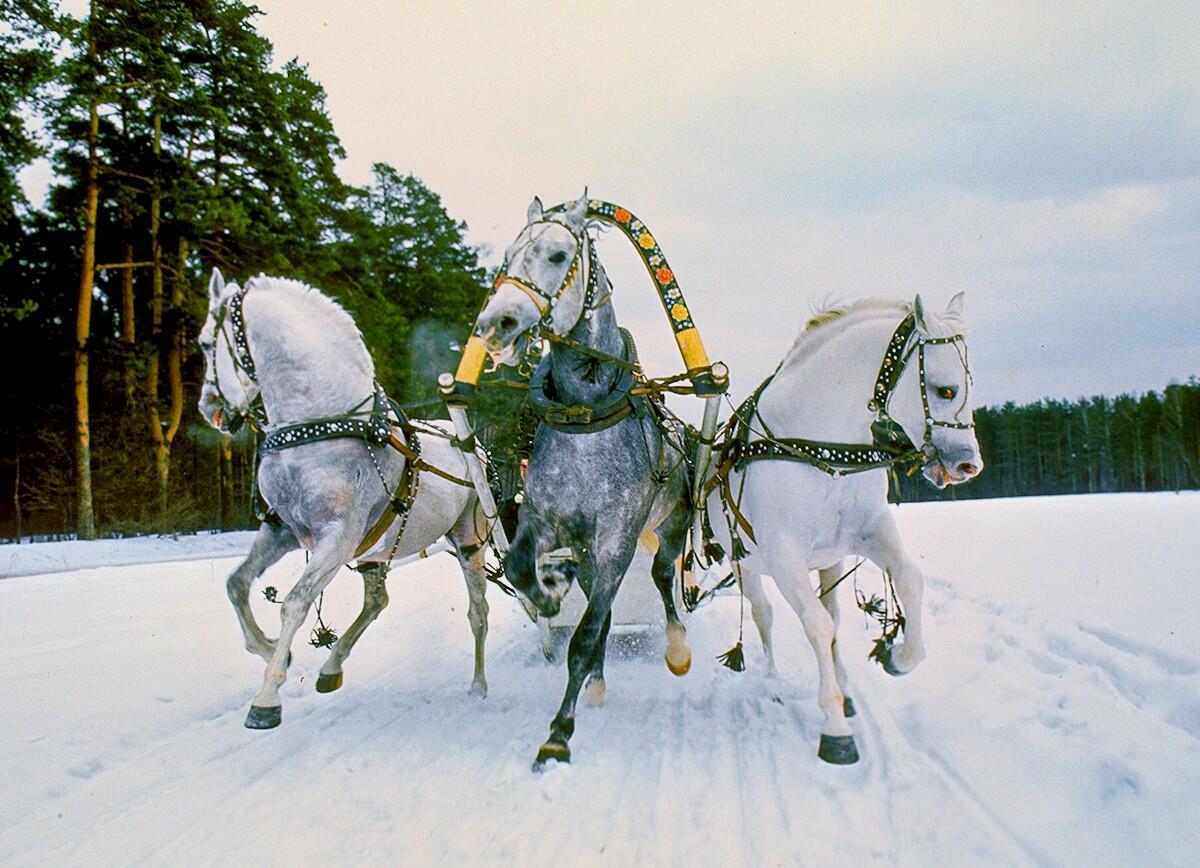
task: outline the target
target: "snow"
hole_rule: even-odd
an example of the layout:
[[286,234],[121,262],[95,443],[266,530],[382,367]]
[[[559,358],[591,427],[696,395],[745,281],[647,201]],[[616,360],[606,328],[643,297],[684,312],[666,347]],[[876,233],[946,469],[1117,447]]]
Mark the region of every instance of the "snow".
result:
[[49,543],[8,544],[0,547],[0,579],[109,566],[117,566],[245,555],[254,537],[254,531],[239,532],[186,535],[164,535],[93,541],[69,541]]
[[[911,550],[927,568],[928,660],[911,675],[894,680],[865,659],[874,632],[851,607],[850,582],[840,590],[846,613],[840,635],[853,685],[860,764],[835,768],[816,759],[819,724],[812,657],[797,620],[770,586],[781,675],[769,680],[748,618],[747,673],[733,674],[714,661],[736,638],[738,600],[723,596],[689,618],[693,671],[677,680],[663,666],[660,633],[613,636],[607,669],[608,703],[602,710],[580,706],[571,764],[533,775],[529,765],[560,699],[565,672],[542,661],[536,629],[510,599],[493,592],[486,701],[468,697],[472,658],[465,589],[453,559],[443,554],[392,573],[390,606],[348,660],[343,690],[322,696],[311,689],[324,654],[299,642],[284,696],[283,727],[264,734],[241,727],[264,667],[246,652],[224,592],[224,578],[237,562],[211,546],[245,547],[245,537],[183,537],[156,555],[140,540],[95,544],[48,544],[38,563],[109,564],[0,582],[7,640],[0,647],[0,865],[112,864],[701,865],[851,865],[1194,864],[1200,841],[1200,616],[1193,602],[1199,546],[1200,493],[1049,498],[904,505],[897,514]],[[345,628],[361,602],[357,575],[345,571],[326,596],[325,620]],[[294,554],[264,580],[285,590],[304,562]],[[261,621],[277,625],[276,608],[259,597],[254,606]],[[878,590],[879,574],[864,567],[860,585]]]

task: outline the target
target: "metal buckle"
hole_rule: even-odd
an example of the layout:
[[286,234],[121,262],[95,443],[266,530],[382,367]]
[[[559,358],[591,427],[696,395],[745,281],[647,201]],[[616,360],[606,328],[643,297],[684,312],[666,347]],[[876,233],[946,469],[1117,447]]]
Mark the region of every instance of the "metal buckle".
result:
[[546,414],[547,421],[560,424],[590,424],[593,420],[592,408],[577,405],[560,408],[549,409]]

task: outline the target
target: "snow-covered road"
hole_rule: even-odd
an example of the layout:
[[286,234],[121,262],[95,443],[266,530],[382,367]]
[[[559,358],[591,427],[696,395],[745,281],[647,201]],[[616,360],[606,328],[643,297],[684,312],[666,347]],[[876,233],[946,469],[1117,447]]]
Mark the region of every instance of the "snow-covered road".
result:
[[[510,600],[493,592],[487,700],[470,699],[471,642],[463,583],[452,560],[443,555],[392,574],[390,606],[347,661],[345,688],[324,696],[311,689],[324,654],[299,643],[284,695],[283,727],[265,734],[241,727],[263,665],[245,653],[223,589],[233,558],[98,568],[0,581],[5,640],[0,647],[0,865],[70,864],[737,865],[1195,864],[1200,844],[1200,614],[1194,603],[1200,548],[1200,494],[1106,496],[903,506],[898,512],[909,546],[928,568],[928,660],[913,675],[893,680],[865,659],[874,632],[850,611],[841,630],[858,710],[859,765],[830,767],[815,757],[819,726],[812,658],[797,621],[771,587],[781,676],[768,679],[748,620],[748,672],[732,674],[714,660],[737,636],[737,599],[724,597],[690,617],[693,671],[676,680],[661,663],[661,636],[618,636],[610,644],[607,707],[580,709],[572,763],[534,776],[529,766],[560,698],[566,674],[542,660],[536,630]],[[361,600],[357,575],[346,572],[326,595],[326,621],[345,627]],[[297,576],[302,557],[294,555],[267,576],[283,589]],[[258,599],[259,619],[277,625],[275,607]],[[863,589],[878,588],[878,573],[868,572]]]

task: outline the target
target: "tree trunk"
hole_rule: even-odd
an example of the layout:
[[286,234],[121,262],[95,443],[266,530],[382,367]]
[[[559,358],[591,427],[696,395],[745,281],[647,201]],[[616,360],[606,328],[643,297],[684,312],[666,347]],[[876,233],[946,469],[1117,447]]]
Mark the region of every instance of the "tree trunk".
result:
[[132,229],[132,209],[129,202],[125,202],[122,207],[122,229],[123,235],[122,262],[126,267],[122,268],[121,283],[121,341],[124,359],[124,368],[123,373],[125,404],[127,411],[134,406],[136,390],[136,367],[135,363],[136,345],[134,281]]
[[233,514],[234,508],[233,467],[231,443],[232,438],[226,437],[221,440],[219,447],[221,474],[221,530],[230,530],[236,521]]
[[[89,107],[88,152],[85,180],[84,236],[78,296],[74,361],[74,391],[76,414],[76,518],[78,539],[95,540],[96,532],[91,471],[89,387],[89,354],[90,324],[94,279],[99,164],[97,152],[99,117],[97,98],[92,96]],[[95,38],[89,34],[89,58],[94,65],[96,59]],[[92,1],[90,13],[94,20],[96,2]]]
[[20,493],[21,477],[21,437],[19,433],[14,436],[15,462],[15,468],[13,490],[13,500],[16,536],[16,540],[19,545],[23,534],[23,511]]
[[[170,445],[166,438],[159,408],[159,386],[160,360],[164,352],[162,331],[164,299],[160,233],[161,213],[161,195],[156,164],[150,206],[150,232],[152,275],[151,300],[151,328],[152,346],[147,365],[146,390],[148,419],[154,458],[158,491],[158,510],[160,518],[164,517],[168,506]],[[161,151],[161,114],[156,110],[153,115],[152,151],[156,161]]]

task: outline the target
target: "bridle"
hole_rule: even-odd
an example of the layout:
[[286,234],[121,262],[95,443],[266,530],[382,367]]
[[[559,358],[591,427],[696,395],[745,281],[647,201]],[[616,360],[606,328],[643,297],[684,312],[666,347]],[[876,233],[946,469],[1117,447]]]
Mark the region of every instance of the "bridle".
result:
[[[532,281],[509,274],[509,260],[507,256],[494,284],[493,292],[505,285],[512,285],[527,295],[540,314],[540,320],[529,332],[532,343],[542,336],[552,333],[551,324],[554,309],[577,279],[581,268],[585,274],[586,291],[580,317],[588,317],[610,299],[610,292],[599,299],[599,269],[596,262],[594,246],[586,228],[576,232],[560,220],[542,219],[528,223],[526,229],[540,224],[553,225],[567,229],[575,243],[575,252],[564,276],[556,290],[548,291]],[[515,258],[526,251],[537,239],[532,236],[517,250]],[[569,332],[578,324],[578,319],[564,329]]]
[[201,350],[211,354],[209,375],[204,380],[204,386],[211,386],[216,393],[227,429],[230,433],[236,433],[246,421],[250,421],[252,426],[260,429],[268,423],[260,394],[255,396],[244,411],[236,408],[224,393],[220,386],[216,360],[216,349],[223,336],[235,372],[253,386],[258,387],[255,364],[250,352],[246,335],[243,306],[249,284],[231,295],[217,310],[213,343],[207,346],[201,343]]
[[[964,335],[957,334],[941,337],[918,336],[912,340],[916,324],[915,314],[910,314],[901,322],[890,339],[872,391],[872,397],[866,408],[876,414],[878,423],[888,426],[898,427],[891,418],[888,407],[897,384],[913,353],[917,354],[919,387],[923,414],[923,440],[920,449],[930,459],[939,453],[932,439],[934,429],[939,427],[956,430],[969,430],[975,427],[974,422],[957,421],[967,403],[969,387],[972,381]],[[954,422],[934,418],[929,403],[926,372],[925,350],[927,346],[953,344],[957,350],[964,369],[964,388],[960,406],[954,413]]]

